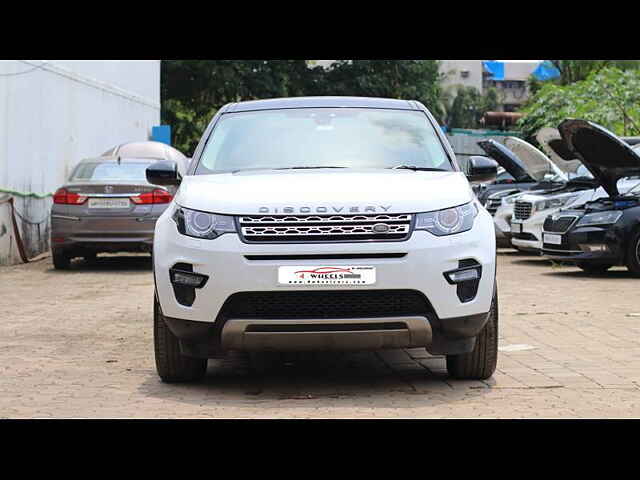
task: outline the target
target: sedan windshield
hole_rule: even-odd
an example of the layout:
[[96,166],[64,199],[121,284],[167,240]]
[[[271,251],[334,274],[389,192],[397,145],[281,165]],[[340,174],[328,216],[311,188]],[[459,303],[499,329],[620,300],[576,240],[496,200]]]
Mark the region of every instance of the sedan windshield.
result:
[[231,113],[223,114],[216,125],[201,157],[195,174],[208,174],[253,169],[324,168],[334,167],[357,168],[391,168],[404,166],[451,171],[453,167],[434,129],[423,112],[414,111],[355,108],[304,108]]

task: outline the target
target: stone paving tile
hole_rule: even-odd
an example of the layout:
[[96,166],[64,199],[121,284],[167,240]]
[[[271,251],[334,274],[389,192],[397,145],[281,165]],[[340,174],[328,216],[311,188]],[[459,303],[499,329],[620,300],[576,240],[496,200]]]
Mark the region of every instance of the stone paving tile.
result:
[[[49,259],[13,267],[0,267],[0,377],[0,418],[450,418],[635,418],[640,416],[640,320],[627,314],[640,311],[640,300],[637,294],[638,280],[615,268],[611,276],[590,277],[569,266],[552,270],[544,260],[511,253],[507,250],[499,252],[500,346],[526,344],[534,349],[500,353],[496,374],[484,381],[457,381],[447,376],[445,357],[433,357],[423,348],[372,352],[289,355],[235,354],[222,361],[211,361],[205,381],[196,385],[165,385],[156,376],[152,346],[151,317],[152,280],[149,262],[143,256],[105,257],[94,268],[76,262],[68,273],[53,270]],[[30,301],[34,286],[40,289],[38,301]]]

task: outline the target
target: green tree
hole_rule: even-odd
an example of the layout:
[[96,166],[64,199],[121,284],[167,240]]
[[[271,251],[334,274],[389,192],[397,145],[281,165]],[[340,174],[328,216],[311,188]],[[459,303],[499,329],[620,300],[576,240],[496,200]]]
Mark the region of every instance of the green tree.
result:
[[441,92],[439,66],[438,60],[353,60],[347,61],[343,60],[332,64],[326,73],[326,79],[322,83],[324,95],[344,95],[380,97],[417,100],[424,104],[438,120],[442,119],[443,113],[439,100]]
[[482,95],[476,88],[468,86],[467,87],[459,86],[456,95],[453,99],[446,115],[447,123],[451,128],[479,128],[481,125],[481,120],[485,113],[496,109],[498,105],[498,94],[495,88],[490,88]]
[[192,154],[204,129],[217,110],[227,103],[246,100],[294,96],[333,95],[350,95],[414,99],[421,101],[441,120],[443,112],[439,105],[440,89],[437,60],[366,60],[338,61],[326,69],[320,66],[311,66],[304,60],[174,60],[161,62],[162,122],[173,126],[173,144],[188,155]]
[[522,111],[526,115],[517,123],[527,137],[532,137],[542,127],[557,127],[560,122],[567,118],[578,118],[590,120],[601,125],[619,135],[640,135],[640,70],[634,69],[622,70],[617,68],[605,67],[594,71],[584,80],[565,85],[557,85],[553,83],[545,83],[531,99]]
[[560,85],[568,85],[580,81],[586,80],[589,75],[596,73],[605,68],[616,68],[622,70],[636,70],[640,68],[640,60],[550,60],[553,65],[560,71],[560,76],[546,81],[541,81],[530,75],[528,81],[528,85],[531,95],[535,95],[543,86],[549,83]]
[[191,156],[202,133],[217,110],[227,103],[236,101],[299,95],[314,94],[320,90],[322,67],[309,68],[304,60],[245,60],[241,61],[225,60],[179,60],[162,62],[161,74],[162,122],[173,126],[174,146]]

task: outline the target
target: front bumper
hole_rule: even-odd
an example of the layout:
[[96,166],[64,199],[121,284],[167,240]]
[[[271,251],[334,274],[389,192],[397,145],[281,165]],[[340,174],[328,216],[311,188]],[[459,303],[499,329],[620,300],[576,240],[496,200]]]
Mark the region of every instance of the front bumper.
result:
[[524,220],[513,218],[511,220],[511,244],[523,250],[535,251],[539,252],[542,248],[542,232],[544,222],[549,213],[545,211],[533,214],[530,218]]
[[[236,234],[224,234],[214,240],[202,240],[181,235],[168,215],[162,216],[156,225],[154,245],[154,271],[157,296],[162,312],[174,334],[185,340],[185,348],[202,357],[203,337],[224,349],[286,349],[332,348],[367,349],[432,345],[433,351],[462,352],[473,348],[474,338],[484,325],[493,299],[495,276],[495,240],[492,217],[485,211],[481,211],[471,231],[440,238],[423,231],[414,231],[408,240],[401,242],[277,244],[244,244]],[[242,292],[264,292],[311,291],[320,289],[324,291],[407,290],[417,291],[426,297],[430,308],[423,315],[345,318],[254,318],[224,318],[220,311],[229,297]],[[311,266],[321,264],[332,266],[374,266],[376,270],[376,284],[350,287],[338,286],[306,287],[278,285],[278,266]],[[177,263],[193,265],[193,272],[208,276],[206,284],[197,290],[191,307],[177,302],[168,271]],[[442,273],[457,269],[462,259],[474,259],[483,269],[475,297],[470,302],[460,302],[456,285],[449,284]],[[292,260],[248,259],[247,256],[322,255],[347,255],[388,254],[406,254],[399,258],[296,259]],[[199,342],[184,336],[184,325],[190,325],[189,331],[199,331]],[[349,331],[344,325],[349,323],[362,324],[359,331]],[[336,332],[325,326],[333,323],[341,325]]]
[[[612,225],[598,226],[577,227],[561,235],[561,245],[543,243],[542,255],[555,260],[570,262],[581,262],[623,264],[624,251]],[[605,250],[595,250],[595,246],[604,246]],[[548,232],[555,235],[559,234]]]

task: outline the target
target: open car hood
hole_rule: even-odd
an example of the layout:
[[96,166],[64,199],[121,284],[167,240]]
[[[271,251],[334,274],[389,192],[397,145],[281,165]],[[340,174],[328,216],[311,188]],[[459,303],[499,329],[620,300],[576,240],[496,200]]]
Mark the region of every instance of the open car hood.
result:
[[566,119],[558,127],[561,135],[569,149],[575,153],[586,167],[600,183],[610,197],[615,197],[621,195],[617,185],[618,180],[624,177],[640,175],[640,156],[625,142],[608,130],[594,123],[584,120]]
[[504,143],[505,147],[512,151],[524,163],[529,175],[539,182],[543,181],[548,174],[552,175],[561,179],[566,179],[566,174],[561,170],[541,151],[528,142],[516,137],[509,136],[505,138]]
[[561,170],[566,173],[577,173],[578,168],[583,164],[576,156],[576,154],[568,149],[557,128],[545,127],[538,131],[536,138],[541,147],[549,157],[552,162]]
[[478,142],[478,144],[486,154],[494,160],[510,174],[511,174],[518,183],[531,182],[535,182],[535,178],[530,175],[526,166],[522,160],[513,152],[501,144],[491,139]]

